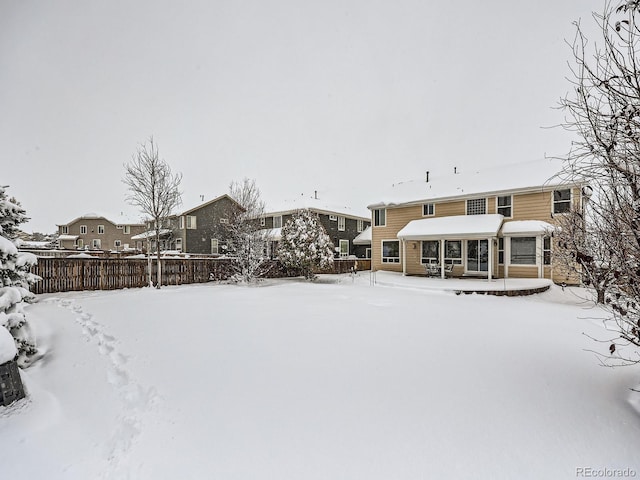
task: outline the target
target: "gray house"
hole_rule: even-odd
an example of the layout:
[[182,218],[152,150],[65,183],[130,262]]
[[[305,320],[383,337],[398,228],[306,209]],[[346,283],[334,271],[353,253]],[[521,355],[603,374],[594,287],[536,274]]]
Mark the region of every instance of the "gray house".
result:
[[[225,255],[229,246],[227,227],[230,219],[243,208],[229,195],[225,194],[211,200],[172,216],[167,219],[166,223],[160,226],[160,251],[170,250],[192,254],[211,255]],[[152,252],[156,250],[155,241],[155,228],[149,221],[147,225],[148,231],[133,238],[141,248],[144,248],[148,237],[150,239]]]
[[336,256],[343,258],[354,256],[361,258],[366,258],[366,246],[361,244],[354,244],[354,239],[366,229],[371,223],[371,217],[358,214],[350,207],[326,203],[315,196],[302,198],[288,202],[271,209],[260,220],[260,225],[269,231],[268,235],[270,239],[268,253],[272,257],[276,256],[277,247],[280,237],[282,227],[299,210],[307,209],[317,214],[320,222],[336,248]]

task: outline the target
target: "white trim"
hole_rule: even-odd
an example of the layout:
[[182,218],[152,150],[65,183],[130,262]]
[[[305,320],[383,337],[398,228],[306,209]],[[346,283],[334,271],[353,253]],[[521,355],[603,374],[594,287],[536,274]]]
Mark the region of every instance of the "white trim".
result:
[[[425,217],[431,217],[435,216],[435,211],[436,207],[434,202],[426,202],[422,204],[422,216]],[[430,213],[426,213],[425,215],[425,207],[429,206],[429,204],[432,208],[431,207],[432,212]]]
[[337,220],[338,222],[338,231],[345,231],[346,227],[346,218],[343,216],[338,216]]
[[508,194],[504,195],[496,195],[495,200],[495,208],[496,213],[500,214],[499,208],[506,208],[506,206],[504,206],[500,207],[498,202],[500,197],[510,197],[510,202],[509,206],[511,215],[507,216],[503,215],[505,219],[509,219],[514,217],[514,199],[513,194]]
[[[281,215],[276,215],[272,217],[272,228],[282,228],[283,218],[283,216]],[[279,225],[276,225],[276,219],[278,219]]]
[[[394,265],[395,264],[400,264],[403,254],[404,249],[402,249],[402,241],[397,238],[392,238],[388,239],[380,239],[380,255],[381,253],[380,259],[381,263]],[[384,242],[397,242],[399,247],[399,256],[397,262],[386,262],[382,259],[384,259]],[[388,258],[396,258],[394,257],[385,257]]]
[[[350,243],[348,239],[339,239],[339,249],[340,257],[348,257],[349,255],[350,247]],[[345,241],[346,243],[346,253],[345,255],[342,251],[342,246],[344,243]]]
[[[551,191],[551,213],[552,217],[555,215],[565,215],[570,212],[573,200],[573,188],[569,187],[564,188],[556,188]],[[555,203],[554,195],[556,191],[563,191],[565,190],[569,190],[569,198],[568,203],[569,205],[569,210],[565,212],[555,212]],[[568,201],[563,200],[558,203],[565,203]]]
[[[372,210],[372,226],[375,227],[385,227],[386,225],[386,210],[388,210],[384,207],[380,207],[382,208],[376,208]],[[381,210],[384,212],[384,223],[376,224],[376,211],[378,211]]]
[[86,235],[88,231],[88,229],[87,225],[80,225],[80,234],[82,235]]
[[[465,201],[465,215],[471,216],[472,215],[486,215],[488,211],[487,198],[488,197],[477,197],[475,198],[470,198],[466,200]],[[469,213],[469,205],[468,205],[470,201],[481,201],[479,200],[484,200],[484,212],[478,213]]]

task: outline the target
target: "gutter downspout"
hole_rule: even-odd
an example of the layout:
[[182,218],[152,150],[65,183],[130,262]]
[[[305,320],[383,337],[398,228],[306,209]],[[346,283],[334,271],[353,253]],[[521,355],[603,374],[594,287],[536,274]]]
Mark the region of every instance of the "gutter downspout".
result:
[[406,276],[406,250],[405,245],[406,247],[406,242],[404,238],[403,238],[401,243],[402,253],[402,272],[403,276]]

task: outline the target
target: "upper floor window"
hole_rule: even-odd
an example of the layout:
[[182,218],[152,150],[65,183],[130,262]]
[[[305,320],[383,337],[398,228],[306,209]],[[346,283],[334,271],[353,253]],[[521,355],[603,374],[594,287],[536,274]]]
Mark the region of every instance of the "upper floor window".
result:
[[80,234],[87,234],[87,226],[85,225],[81,225],[80,228]]
[[229,222],[227,218],[220,218],[220,224],[228,224]]
[[332,221],[337,221],[337,216],[335,215],[329,215],[329,220]]
[[69,230],[68,231],[68,226],[61,226],[61,234],[68,234]]
[[260,217],[260,226],[264,226],[266,225],[266,221],[265,217]]
[[432,203],[426,203],[428,204],[423,204],[423,216],[434,216],[435,212],[435,205]]
[[189,229],[196,229],[197,227],[197,217],[195,216],[191,216],[187,215],[185,218],[186,228]]
[[273,219],[273,228],[282,228],[282,217],[281,215],[279,216],[274,216]]
[[362,232],[364,229],[364,221],[360,219],[358,219],[357,222],[357,232]]
[[571,198],[571,189],[564,189],[562,190],[555,190],[553,193],[553,213],[565,213],[570,210]]
[[466,215],[473,215],[486,214],[487,209],[486,206],[486,198],[481,198],[479,199],[473,199],[467,200],[466,205]]
[[344,231],[345,229],[345,227],[346,221],[344,216],[338,216],[338,230],[340,231]]
[[115,240],[114,243],[114,247],[116,248],[120,248],[122,245],[121,240]]
[[98,234],[103,234],[105,233],[105,229],[104,225],[99,225],[97,226]]
[[386,224],[386,209],[374,209],[374,226],[385,226]]
[[123,228],[123,233],[125,234],[129,234],[131,233],[130,229],[130,225],[124,225]]
[[506,196],[497,196],[497,213],[502,215],[505,217],[512,217],[512,195]]

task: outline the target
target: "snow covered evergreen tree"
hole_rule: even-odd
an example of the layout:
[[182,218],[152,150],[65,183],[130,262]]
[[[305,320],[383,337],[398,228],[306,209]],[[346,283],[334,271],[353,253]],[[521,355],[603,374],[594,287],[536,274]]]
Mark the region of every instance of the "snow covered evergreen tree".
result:
[[23,368],[29,365],[37,352],[36,342],[24,314],[24,304],[32,302],[35,298],[29,290],[29,286],[40,279],[30,272],[30,268],[38,261],[35,255],[18,251],[14,241],[18,232],[18,225],[28,220],[23,209],[15,199],[8,199],[5,191],[6,187],[0,187],[0,325],[8,329],[14,339],[18,352],[18,364]]
[[327,268],[333,265],[333,253],[334,247],[324,228],[320,222],[317,215],[306,209],[298,211],[282,228],[280,243],[278,249],[278,256],[285,266],[299,270],[306,279],[315,279],[314,268]]

